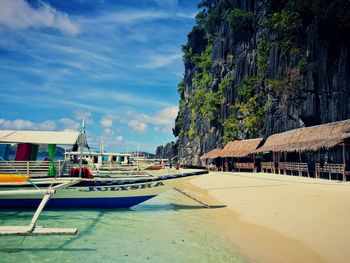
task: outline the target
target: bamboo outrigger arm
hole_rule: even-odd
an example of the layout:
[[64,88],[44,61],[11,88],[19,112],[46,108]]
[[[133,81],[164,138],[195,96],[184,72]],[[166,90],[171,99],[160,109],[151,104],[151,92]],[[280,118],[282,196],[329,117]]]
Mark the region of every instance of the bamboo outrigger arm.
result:
[[60,184],[51,188],[46,189],[42,190],[11,190],[0,192],[0,194],[4,195],[19,194],[33,194],[44,193],[43,198],[40,203],[32,218],[31,223],[27,226],[0,226],[0,236],[5,235],[15,235],[19,236],[36,235],[74,235],[78,232],[78,228],[45,228],[41,226],[36,226],[36,223],[41,213],[53,194],[55,194],[57,189],[67,187],[78,183],[82,180],[80,178],[75,180],[65,183]]

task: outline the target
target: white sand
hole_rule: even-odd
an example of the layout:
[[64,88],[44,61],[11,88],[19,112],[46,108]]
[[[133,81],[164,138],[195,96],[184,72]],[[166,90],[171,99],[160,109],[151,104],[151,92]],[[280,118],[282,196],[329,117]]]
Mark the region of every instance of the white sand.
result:
[[348,226],[350,218],[350,183],[286,176],[281,175],[242,173],[222,173],[216,172],[193,179],[190,183],[196,187],[198,192],[206,192],[228,207],[223,209],[208,209],[215,219],[221,226],[236,248],[253,261],[258,262],[350,262],[350,227]]

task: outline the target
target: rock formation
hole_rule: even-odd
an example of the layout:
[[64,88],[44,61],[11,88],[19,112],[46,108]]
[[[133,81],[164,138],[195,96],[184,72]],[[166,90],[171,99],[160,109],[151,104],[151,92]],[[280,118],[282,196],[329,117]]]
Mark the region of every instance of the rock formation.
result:
[[178,116],[175,123],[174,134],[177,139],[178,154],[180,162],[185,165],[198,165],[202,154],[216,147],[222,147],[228,140],[265,137],[271,134],[301,127],[315,125],[350,118],[350,42],[348,37],[350,32],[350,2],[346,0],[327,1],[323,0],[285,0],[281,1],[269,0],[202,0],[196,19],[196,24],[188,36],[188,43],[183,46],[185,70],[184,77],[178,88],[181,97]]

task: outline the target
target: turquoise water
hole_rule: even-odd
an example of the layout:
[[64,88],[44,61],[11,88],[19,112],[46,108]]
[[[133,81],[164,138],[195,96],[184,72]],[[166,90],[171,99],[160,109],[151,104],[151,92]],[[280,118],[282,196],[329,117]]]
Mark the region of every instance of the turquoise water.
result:
[[[233,250],[228,241],[217,229],[202,208],[191,200],[174,191],[169,191],[142,204],[126,210],[106,210],[44,211],[37,225],[44,225],[48,227],[78,227],[79,231],[77,236],[46,236],[26,237],[21,245],[23,237],[0,237],[0,262],[135,262],[247,262],[237,252]],[[0,225],[26,225],[30,221],[33,211],[0,211]],[[215,213],[215,209],[211,209],[210,213]]]

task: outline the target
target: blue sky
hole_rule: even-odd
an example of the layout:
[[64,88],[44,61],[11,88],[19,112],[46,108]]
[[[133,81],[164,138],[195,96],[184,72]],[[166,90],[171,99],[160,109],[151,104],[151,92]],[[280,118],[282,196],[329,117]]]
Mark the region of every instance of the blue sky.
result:
[[178,109],[177,85],[180,81],[184,72],[180,45],[187,42],[187,35],[193,26],[198,1],[192,0],[56,0],[47,1],[0,0],[0,129],[53,130],[79,130],[82,116],[86,119],[88,136],[92,147],[98,147],[99,142],[103,136],[108,150],[117,151],[134,150],[139,142],[141,150],[154,152],[156,146],[175,139],[171,132]]

